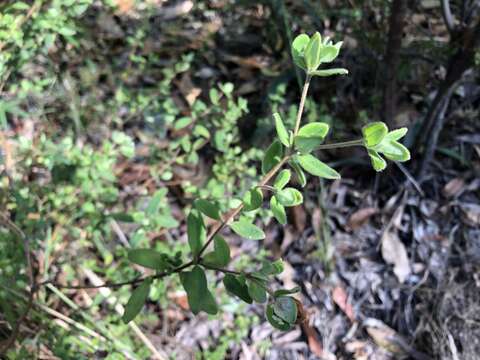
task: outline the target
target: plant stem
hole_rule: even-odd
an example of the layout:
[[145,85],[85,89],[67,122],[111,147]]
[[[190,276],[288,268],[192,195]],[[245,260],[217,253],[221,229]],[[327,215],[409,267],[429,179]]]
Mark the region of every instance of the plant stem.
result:
[[311,79],[312,75],[308,74],[307,73],[305,82],[303,88],[300,102],[299,107],[297,114],[295,126],[294,131],[294,138],[298,133],[303,113],[303,111]]
[[342,142],[336,143],[319,145],[319,146],[314,149],[316,150],[321,150],[332,149],[349,147],[354,146],[363,146],[364,144],[363,139],[358,139],[360,140],[355,140]]
[[[225,219],[216,223],[208,236],[205,243],[199,252],[196,258],[196,264],[201,260],[201,257],[210,244],[218,233],[223,230],[228,223],[240,213],[243,208],[243,203],[240,205],[227,215]],[[285,155],[280,161],[280,162],[267,173],[257,186],[261,188],[267,184],[272,178],[283,166],[290,158],[290,155]]]
[[[69,289],[85,289],[106,288],[104,287],[112,288],[116,288],[128,285],[134,285],[138,283],[142,282],[147,279],[160,279],[173,274],[180,272],[185,269],[195,264],[193,261],[190,261],[181,265],[169,272],[163,272],[158,274],[142,277],[138,277],[134,279],[128,281],[117,283],[106,283],[101,285],[93,286],[73,286],[57,284],[53,284],[56,288]],[[52,282],[48,281],[40,284],[41,285],[52,284]]]

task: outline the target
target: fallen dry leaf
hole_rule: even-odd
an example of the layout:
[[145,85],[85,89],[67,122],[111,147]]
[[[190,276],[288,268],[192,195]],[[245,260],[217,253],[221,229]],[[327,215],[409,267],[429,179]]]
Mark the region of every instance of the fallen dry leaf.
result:
[[479,226],[480,224],[480,205],[472,203],[465,203],[460,205],[460,207],[464,216],[465,221],[470,225],[473,226]]
[[322,344],[319,341],[317,335],[315,331],[307,322],[303,322],[302,327],[307,338],[308,345],[311,352],[315,355],[321,358],[323,357],[324,353]]
[[465,181],[461,178],[455,178],[451,180],[444,186],[444,187],[442,191],[443,195],[448,198],[455,197],[461,194],[465,189]]
[[397,234],[394,230],[386,230],[382,236],[381,241],[381,253],[383,258],[388,264],[392,264],[394,268],[393,270],[400,283],[404,283],[404,282],[410,274],[411,272],[407,251],[404,245],[400,240]]
[[195,87],[193,83],[189,74],[190,73],[185,73],[177,84],[178,87],[183,96],[189,105],[191,107],[197,98],[201,93],[201,89],[197,87]]
[[349,230],[355,230],[359,228],[365,224],[369,219],[372,215],[376,214],[378,210],[376,208],[372,207],[366,207],[368,208],[363,208],[358,210],[351,215],[348,221],[347,226]]
[[348,296],[344,288],[340,286],[337,286],[333,289],[332,293],[332,297],[334,301],[337,305],[345,314],[348,317],[350,321],[354,322],[355,320],[355,316],[354,311],[352,306],[348,301]]

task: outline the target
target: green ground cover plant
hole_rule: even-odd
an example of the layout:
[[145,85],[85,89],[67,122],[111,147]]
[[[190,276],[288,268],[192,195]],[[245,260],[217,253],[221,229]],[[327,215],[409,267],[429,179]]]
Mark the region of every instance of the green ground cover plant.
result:
[[[398,142],[408,131],[404,128],[390,131],[383,122],[368,123],[363,129],[363,137],[357,140],[328,144],[323,144],[329,130],[329,125],[321,122],[312,122],[302,126],[302,117],[309,86],[313,78],[348,74],[348,70],[341,68],[320,69],[320,65],[333,62],[339,53],[342,43],[334,43],[317,32],[311,37],[305,34],[297,36],[292,44],[292,57],[296,65],[305,71],[305,80],[294,128],[287,130],[280,114],[273,114],[277,137],[267,149],[261,163],[262,179],[254,186],[245,192],[241,204],[223,214],[218,206],[208,198],[199,198],[195,200],[187,218],[188,241],[191,258],[185,261],[180,256],[157,252],[151,249],[137,248],[129,251],[128,258],[133,263],[155,270],[157,274],[130,281],[136,286],[127,304],[123,319],[127,324],[139,313],[149,296],[150,288],[167,276],[177,274],[187,294],[191,311],[195,314],[203,311],[214,316],[218,311],[218,305],[209,288],[205,271],[211,270],[224,273],[223,284],[227,292],[247,303],[266,303],[265,316],[273,326],[281,330],[289,330],[299,319],[297,301],[293,296],[299,289],[272,289],[269,284],[272,278],[283,271],[281,259],[271,262],[263,262],[259,268],[252,263],[252,271],[238,271],[227,268],[230,261],[230,248],[221,235],[223,229],[228,228],[242,238],[253,241],[265,239],[265,232],[246,214],[263,206],[266,197],[270,195],[270,208],[280,225],[287,222],[285,208],[300,205],[303,201],[303,195],[294,185],[292,171],[298,186],[303,187],[307,184],[307,174],[326,179],[340,179],[339,173],[316,157],[314,153],[319,150],[353,146],[364,146],[375,170],[382,171],[386,166],[385,158],[394,161],[407,161],[410,157],[409,150]],[[207,232],[204,216],[217,221]]]

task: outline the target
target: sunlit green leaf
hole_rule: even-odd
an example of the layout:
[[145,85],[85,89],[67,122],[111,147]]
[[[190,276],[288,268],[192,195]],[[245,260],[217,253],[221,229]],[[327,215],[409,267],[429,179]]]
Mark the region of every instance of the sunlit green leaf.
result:
[[313,150],[322,143],[329,130],[329,125],[325,123],[319,122],[314,122],[306,125],[300,128],[298,134],[295,138],[295,146],[300,152],[307,153]]
[[243,200],[244,208],[243,206],[244,211],[252,211],[257,209],[261,207],[263,203],[263,194],[261,189],[256,187],[245,193]]
[[297,158],[300,165],[304,170],[313,175],[316,176],[329,179],[338,179],[341,177],[340,174],[333,169],[310,154],[306,154],[304,155],[299,155]]
[[287,169],[284,169],[278,173],[275,179],[273,187],[279,190],[283,189],[288,183],[290,181],[291,175],[291,171]]
[[303,196],[297,189],[289,187],[278,191],[275,196],[280,203],[284,206],[290,207],[292,206],[296,206],[302,203],[303,201]]
[[373,167],[377,172],[382,171],[386,168],[387,165],[385,160],[375,151],[371,149],[367,149]]
[[329,69],[317,70],[310,73],[312,75],[322,77],[326,77],[336,75],[344,75],[348,74],[348,70],[343,68],[331,68],[333,69]]
[[408,128],[404,127],[405,128],[401,128],[393,130],[388,133],[386,137],[394,141],[398,141],[400,139],[405,136],[408,131]]
[[384,138],[388,134],[388,129],[385,123],[381,122],[375,122],[365,125],[362,129],[363,137],[366,147],[373,147],[379,144]]
[[308,44],[305,49],[304,56],[305,61],[307,68],[309,72],[316,70],[320,64],[320,57],[321,49],[322,45],[321,36],[317,31],[310,39]]
[[305,48],[308,44],[310,40],[310,37],[306,34],[301,34],[296,37],[293,42],[291,47],[292,55],[295,64],[299,67],[305,70],[307,69],[304,57],[304,54]]
[[241,218],[239,221],[234,222],[230,224],[230,228],[238,235],[247,239],[252,240],[260,240],[265,238],[265,233],[258,227],[250,222],[246,219]]
[[259,272],[264,275],[268,276],[273,275],[278,275],[282,273],[284,269],[284,264],[282,260],[283,259],[276,259],[278,260],[272,262],[268,261],[263,261],[262,263],[262,267]]

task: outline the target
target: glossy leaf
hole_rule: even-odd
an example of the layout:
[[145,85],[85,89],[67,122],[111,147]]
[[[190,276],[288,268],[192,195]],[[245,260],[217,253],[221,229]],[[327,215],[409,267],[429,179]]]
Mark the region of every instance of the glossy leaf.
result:
[[199,252],[202,247],[204,242],[206,238],[206,231],[202,216],[197,210],[192,209],[189,214],[187,218],[187,228],[188,242],[193,255],[196,256]]
[[275,196],[280,203],[284,206],[288,207],[300,205],[303,201],[303,196],[297,189],[289,187],[284,189],[277,192]]
[[244,207],[243,208],[244,211],[252,211],[257,209],[261,207],[263,203],[263,194],[261,189],[255,187],[250,190],[246,193],[245,194],[243,200]]
[[300,128],[298,134],[295,138],[295,145],[298,150],[304,153],[307,153],[313,150],[322,143],[329,130],[329,125],[325,123],[318,122],[314,122],[306,125]]
[[266,308],[266,317],[270,324],[274,327],[282,331],[287,331],[293,326],[275,314],[273,304],[269,304]]
[[193,202],[195,203],[194,204],[195,208],[208,217],[216,220],[220,220],[221,218],[221,213],[219,208],[218,205],[208,200],[204,199],[198,199]]
[[191,310],[195,315],[202,311],[212,315],[216,314],[218,310],[215,299],[207,287],[207,280],[204,271],[199,266],[195,266],[191,271],[179,273],[181,282],[187,294],[188,303]]
[[169,266],[168,261],[168,257],[167,255],[151,249],[133,249],[128,251],[128,259],[132,262],[136,264],[141,266],[159,271],[167,270]]
[[297,308],[295,300],[291,297],[287,296],[281,296],[276,298],[273,306],[274,314],[281,318],[281,319],[290,324],[294,324],[296,320],[297,316]]
[[366,147],[373,147],[379,144],[384,138],[388,134],[388,129],[385,123],[381,122],[374,122],[364,126],[362,129],[363,137]]
[[410,160],[410,154],[407,148],[398,142],[385,137],[385,138],[381,143],[374,147],[374,150],[378,152],[383,154],[386,158],[394,161],[398,161],[402,162]]
[[405,128],[401,128],[390,131],[386,137],[391,140],[396,141],[397,141],[403,137],[405,136],[408,131],[408,128],[404,127]]
[[322,77],[327,77],[335,75],[346,75],[348,74],[348,70],[343,68],[331,68],[333,69],[329,69],[317,70],[310,73],[312,75]]
[[266,302],[267,298],[267,294],[266,291],[263,286],[261,286],[257,280],[253,281],[251,280],[247,280],[248,291],[249,295],[255,302],[262,303]]
[[367,149],[373,168],[378,172],[383,171],[386,167],[387,166],[386,162],[376,151],[371,149]]
[[287,185],[291,178],[291,171],[287,169],[282,169],[277,175],[274,182],[274,188],[280,190],[282,189]]
[[230,259],[230,249],[226,241],[220,236],[216,235],[214,238],[214,251],[208,253],[203,256],[202,263],[208,266],[217,267],[224,267],[229,263]]
[[304,155],[299,155],[297,158],[300,165],[304,170],[313,175],[316,176],[329,179],[338,179],[341,177],[340,174],[333,169],[310,154],[306,154]]
[[251,304],[253,301],[249,294],[247,284],[246,286],[245,280],[235,276],[231,274],[225,274],[223,281],[226,290],[239,298],[245,302]]
[[122,319],[124,323],[128,323],[136,317],[143,307],[148,297],[151,283],[151,279],[146,279],[134,290],[127,303],[125,307],[124,313]]
[[301,34],[296,37],[293,42],[291,47],[292,57],[295,64],[299,67],[305,70],[307,69],[304,57],[304,54],[305,48],[308,44],[310,40],[309,36],[305,34]]
[[304,57],[307,69],[310,72],[316,70],[320,64],[320,56],[322,45],[321,36],[317,31],[310,39],[309,43],[305,48]]
[[282,144],[277,140],[275,140],[268,148],[265,153],[262,163],[262,173],[265,174],[267,173],[280,162],[283,155],[283,153]]
[[237,221],[230,224],[230,228],[238,235],[247,239],[252,240],[261,240],[265,238],[265,233],[258,227],[245,219],[241,219]]
[[322,47],[320,57],[320,63],[329,63],[336,59],[338,56],[341,47],[343,43],[344,42],[340,42],[334,45],[326,45]]
[[290,145],[289,140],[289,136],[284,124],[279,113],[274,113],[273,115],[275,123],[275,126],[278,137],[280,141],[284,146],[289,147]]
[[279,203],[275,196],[272,196],[270,200],[270,207],[273,214],[276,219],[280,224],[285,225],[287,222],[286,212],[284,206]]

